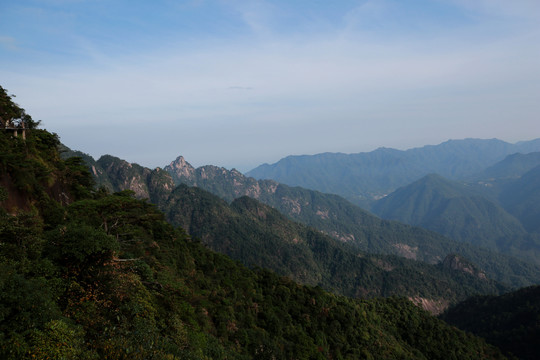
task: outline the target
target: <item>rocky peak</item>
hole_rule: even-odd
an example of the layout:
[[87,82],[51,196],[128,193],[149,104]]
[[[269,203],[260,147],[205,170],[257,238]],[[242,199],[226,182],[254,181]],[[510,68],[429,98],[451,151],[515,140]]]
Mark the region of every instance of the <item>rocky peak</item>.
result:
[[195,168],[184,159],[183,156],[179,156],[172,162],[167,166],[165,166],[164,170],[171,174],[171,175],[176,182],[178,179],[187,178],[191,178],[195,172]]

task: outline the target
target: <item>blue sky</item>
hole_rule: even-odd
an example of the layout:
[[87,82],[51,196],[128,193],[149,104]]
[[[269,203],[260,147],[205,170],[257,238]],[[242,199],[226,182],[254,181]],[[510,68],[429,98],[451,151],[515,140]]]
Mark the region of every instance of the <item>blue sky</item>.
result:
[[195,0],[191,1],[55,0],[7,0],[0,2],[0,84],[16,96],[16,101],[49,130],[58,133],[65,144],[93,155],[112,154],[148,167],[164,166],[181,154],[195,166],[212,164],[246,171],[264,162],[272,163],[289,154],[370,151],[380,146],[403,149],[467,137],[498,138],[512,142],[540,137],[540,2],[536,0],[449,0],[285,1]]

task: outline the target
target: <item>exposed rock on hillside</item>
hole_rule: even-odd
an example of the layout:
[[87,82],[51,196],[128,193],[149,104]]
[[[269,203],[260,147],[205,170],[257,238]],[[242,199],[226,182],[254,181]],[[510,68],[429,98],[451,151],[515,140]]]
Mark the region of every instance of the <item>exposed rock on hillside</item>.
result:
[[450,254],[443,260],[442,265],[444,267],[452,270],[459,271],[473,275],[481,279],[487,279],[486,274],[482,271],[476,268],[476,266],[461,256],[454,254]]

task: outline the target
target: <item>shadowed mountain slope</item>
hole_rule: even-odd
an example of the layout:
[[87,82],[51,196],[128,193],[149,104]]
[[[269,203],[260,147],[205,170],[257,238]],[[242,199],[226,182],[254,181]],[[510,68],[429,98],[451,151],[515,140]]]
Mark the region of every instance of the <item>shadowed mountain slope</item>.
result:
[[494,179],[515,179],[520,177],[537,166],[540,166],[540,151],[526,154],[516,153],[508,156],[503,160],[489,167],[473,178],[482,180]]
[[[207,166],[195,169],[181,157],[164,168],[179,182],[184,182],[190,185],[203,185],[229,200],[246,195],[252,196],[260,201],[273,207],[292,219],[314,228],[359,250],[368,253],[391,254],[435,264],[442,261],[450,254],[460,254],[479,266],[492,279],[516,287],[525,286],[537,283],[540,278],[540,267],[506,255],[451,240],[433,232],[392,221],[381,220],[338,196],[325,194],[300,188],[293,188],[271,181],[260,181],[246,177],[239,172],[213,166]],[[110,164],[110,168],[126,168],[112,173],[116,174],[127,174],[139,168],[140,175],[131,174],[130,179],[139,178],[138,182],[123,180],[107,180],[108,182],[123,185],[110,190],[116,191],[144,189],[148,188],[146,177],[142,175],[150,170],[135,166],[117,158],[106,156],[107,161],[114,159],[115,165]],[[171,191],[156,187],[161,192],[160,199],[167,199]],[[157,170],[163,177],[165,185],[173,181],[165,172]],[[166,200],[156,202],[161,206],[166,206]],[[152,195],[143,192],[141,198],[147,198]]]
[[540,286],[535,286],[522,289],[499,296],[480,296],[469,299],[448,310],[442,317],[447,322],[459,328],[485,338],[489,342],[499,347],[509,354],[513,354],[521,359],[536,360],[540,352],[540,344],[538,340],[540,336]]
[[201,187],[229,201],[241,196],[247,195],[273,207],[290,218],[321,231],[337,239],[368,253],[393,254],[430,263],[439,263],[450,253],[459,253],[477,264],[486,271],[489,277],[516,286],[524,286],[537,283],[540,276],[540,268],[514,258],[467,244],[454,241],[433,232],[392,221],[382,220],[336,195],[326,194],[297,187],[291,187],[268,180],[257,180],[247,177],[236,171],[212,166],[206,166],[195,169],[183,157],[179,157],[164,169],[170,173],[176,183],[182,183]]
[[517,219],[504,210],[501,206],[480,195],[470,186],[446,179],[437,175],[430,175],[399,189],[386,197],[375,202],[372,207],[373,212],[385,219],[391,219],[432,230],[456,240],[466,242],[533,260],[538,262],[540,258],[540,248],[534,236],[529,234]]

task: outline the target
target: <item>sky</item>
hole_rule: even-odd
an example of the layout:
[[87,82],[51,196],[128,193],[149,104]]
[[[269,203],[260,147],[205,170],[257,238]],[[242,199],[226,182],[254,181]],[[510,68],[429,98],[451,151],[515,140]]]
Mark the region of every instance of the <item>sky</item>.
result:
[[152,168],[165,166],[181,155],[195,167],[209,164],[247,171],[263,163],[274,163],[284,156],[328,152],[358,153],[384,147],[404,149],[464,138],[497,138],[510,142],[540,138],[540,0],[309,0],[153,0],[1,0],[0,5],[0,85],[16,96],[15,101],[46,129],[59,135],[63,144],[98,158],[105,153]]

